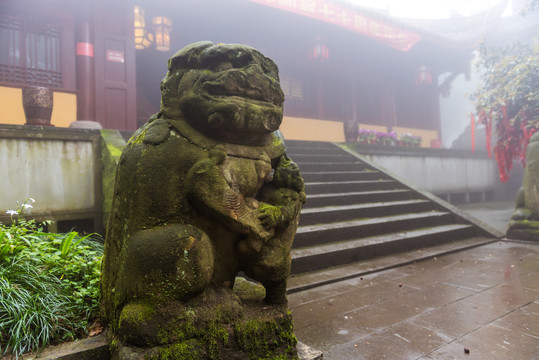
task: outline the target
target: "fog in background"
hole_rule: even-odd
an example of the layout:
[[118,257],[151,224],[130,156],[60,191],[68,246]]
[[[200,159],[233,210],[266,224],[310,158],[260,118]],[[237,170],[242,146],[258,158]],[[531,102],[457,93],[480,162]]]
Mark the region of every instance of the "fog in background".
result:
[[[139,112],[139,122],[144,122],[153,112],[158,111],[159,101],[159,82],[166,72],[166,62],[173,53],[191,42],[203,40],[209,40],[215,43],[224,42],[243,43],[254,47],[274,60],[282,71],[289,74],[299,71],[296,59],[304,54],[286,41],[291,30],[296,38],[308,43],[321,27],[325,33],[332,33],[332,25],[321,22],[304,19],[302,25],[289,29],[279,27],[280,21],[270,14],[277,13],[268,7],[266,16],[251,19],[249,12],[255,4],[247,2],[241,6],[226,8],[216,23],[208,24],[199,23],[193,24],[192,19],[205,19],[204,14],[213,11],[208,0],[200,0],[189,6],[189,13],[179,11],[179,4],[172,0],[155,2],[146,0],[142,2],[148,13],[165,13],[174,14],[174,28],[171,51],[164,53],[137,53],[137,82],[143,84],[151,84],[151,89],[139,89],[149,95],[138,99],[140,108],[147,109],[147,113]],[[347,0],[361,6],[370,7],[374,10],[396,18],[420,29],[439,23],[454,22],[453,32],[448,34],[448,38],[468,40],[474,35],[465,33],[458,26],[466,21],[467,17],[473,17],[495,7],[504,7],[503,18],[494,26],[487,24],[482,25],[495,30],[474,39],[476,50],[484,39],[488,45],[502,46],[513,41],[529,41],[539,28],[538,13],[523,19],[519,12],[530,0]],[[441,137],[443,147],[451,148],[454,141],[466,131],[466,127],[470,124],[470,114],[473,110],[473,104],[469,97],[480,85],[480,80],[475,64],[476,58],[470,66],[470,79],[466,80],[464,74],[457,76],[451,83],[450,97],[440,97]],[[341,32],[341,44],[332,47],[332,51],[341,55],[339,59],[347,58],[347,62],[355,62],[359,67],[362,57],[357,34]],[[237,30],[237,29],[268,29],[254,36],[248,31]],[[440,84],[450,74],[442,74],[439,79]],[[279,12],[280,19],[291,15],[284,12]],[[215,38],[215,28],[221,29],[219,38]],[[263,48],[268,44],[278,44],[271,49]],[[481,33],[481,29],[476,28],[477,33]],[[439,31],[437,35],[444,36]]]

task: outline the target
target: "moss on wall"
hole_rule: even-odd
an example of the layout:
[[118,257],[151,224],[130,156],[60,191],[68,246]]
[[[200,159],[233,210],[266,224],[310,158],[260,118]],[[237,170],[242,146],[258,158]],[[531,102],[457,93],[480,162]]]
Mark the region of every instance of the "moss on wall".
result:
[[101,129],[101,153],[102,175],[102,200],[103,222],[105,229],[110,213],[111,209],[116,173],[116,169],[123,149],[126,145],[125,141],[118,130],[113,130]]

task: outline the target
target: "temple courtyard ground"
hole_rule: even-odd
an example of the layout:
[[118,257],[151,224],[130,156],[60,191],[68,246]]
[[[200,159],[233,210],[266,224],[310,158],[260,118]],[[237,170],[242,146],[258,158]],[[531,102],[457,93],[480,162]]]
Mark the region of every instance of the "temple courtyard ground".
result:
[[[502,240],[485,245],[380,272],[295,293],[289,295],[289,304],[294,318],[295,332],[299,340],[324,353],[323,358],[327,360],[350,359],[482,359],[496,360],[539,359],[539,242],[535,243]],[[504,229],[512,212],[512,203],[463,205],[465,211],[499,229]]]

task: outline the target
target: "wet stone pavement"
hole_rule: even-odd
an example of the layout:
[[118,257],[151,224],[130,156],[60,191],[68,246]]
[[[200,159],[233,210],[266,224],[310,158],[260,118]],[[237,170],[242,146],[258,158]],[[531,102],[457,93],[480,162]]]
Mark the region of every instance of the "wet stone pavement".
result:
[[324,352],[324,359],[422,359],[482,359],[496,360],[539,359],[539,243],[498,241],[487,245],[409,265],[300,292],[289,295],[289,304],[294,318],[295,332],[299,340],[312,347]]

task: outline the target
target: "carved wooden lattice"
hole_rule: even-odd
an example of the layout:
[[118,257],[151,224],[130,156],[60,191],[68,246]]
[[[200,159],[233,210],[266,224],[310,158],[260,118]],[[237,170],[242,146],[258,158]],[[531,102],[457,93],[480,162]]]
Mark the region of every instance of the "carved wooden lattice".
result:
[[22,17],[0,14],[0,41],[3,49],[0,53],[0,82],[13,84],[41,86],[56,88],[62,88],[61,55],[61,28],[56,19],[48,17],[27,16]]

